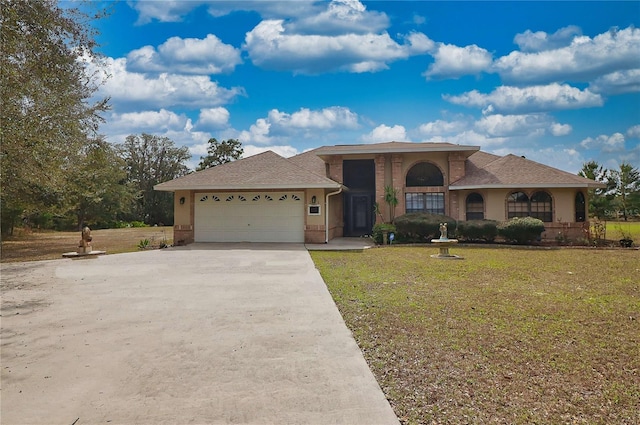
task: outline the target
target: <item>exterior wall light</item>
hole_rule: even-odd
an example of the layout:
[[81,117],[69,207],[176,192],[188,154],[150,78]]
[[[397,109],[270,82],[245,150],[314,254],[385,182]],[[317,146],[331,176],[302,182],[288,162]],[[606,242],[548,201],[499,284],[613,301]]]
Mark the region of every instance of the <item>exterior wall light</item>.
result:
[[182,206],[185,202],[185,197],[181,197],[179,201],[179,202]]
[[313,197],[312,195],[311,202],[312,204],[316,204],[317,199],[315,195]]

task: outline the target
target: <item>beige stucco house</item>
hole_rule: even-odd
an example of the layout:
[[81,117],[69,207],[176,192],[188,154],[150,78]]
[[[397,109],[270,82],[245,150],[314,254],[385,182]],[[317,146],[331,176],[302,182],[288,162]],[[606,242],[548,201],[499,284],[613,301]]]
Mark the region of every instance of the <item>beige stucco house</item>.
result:
[[251,241],[256,242],[295,242],[322,243],[341,236],[358,236],[370,234],[374,223],[382,219],[373,212],[377,202],[386,221],[392,216],[384,200],[384,187],[389,186],[397,189],[399,202],[393,216],[420,211],[444,214],[458,220],[487,219],[501,221],[520,216],[539,217],[545,224],[544,238],[553,239],[561,231],[570,238],[580,237],[587,219],[587,189],[603,186],[596,182],[515,155],[499,156],[479,151],[479,146],[468,146],[445,143],[416,143],[391,142],[378,144],[326,146],[289,158],[284,158],[270,151],[184,176],[155,186],[156,190],[174,192],[175,206],[174,243]]

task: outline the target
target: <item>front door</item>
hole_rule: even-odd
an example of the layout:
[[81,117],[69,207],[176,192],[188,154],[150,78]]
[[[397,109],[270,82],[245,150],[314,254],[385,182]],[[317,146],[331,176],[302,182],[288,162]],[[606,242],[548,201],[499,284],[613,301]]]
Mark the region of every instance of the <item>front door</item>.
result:
[[346,223],[346,236],[361,236],[371,234],[373,223],[373,217],[374,213],[372,199],[372,195],[368,193],[348,193],[347,195],[345,225]]

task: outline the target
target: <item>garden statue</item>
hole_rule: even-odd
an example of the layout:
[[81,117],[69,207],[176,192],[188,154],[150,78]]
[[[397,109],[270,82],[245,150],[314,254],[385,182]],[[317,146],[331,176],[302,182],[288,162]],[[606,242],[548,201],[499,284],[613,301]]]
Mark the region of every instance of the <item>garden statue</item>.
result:
[[81,239],[79,242],[79,246],[78,253],[89,253],[92,251],[91,242],[92,241],[91,230],[87,225],[82,230],[81,235]]
[[441,233],[440,238],[441,239],[448,239],[448,236],[447,223],[441,223],[439,229]]
[[92,246],[92,242],[91,229],[87,226],[83,226],[81,233],[81,238],[78,244],[77,251],[64,253],[61,255],[66,258],[94,258],[99,255],[105,254],[107,251],[93,250]]

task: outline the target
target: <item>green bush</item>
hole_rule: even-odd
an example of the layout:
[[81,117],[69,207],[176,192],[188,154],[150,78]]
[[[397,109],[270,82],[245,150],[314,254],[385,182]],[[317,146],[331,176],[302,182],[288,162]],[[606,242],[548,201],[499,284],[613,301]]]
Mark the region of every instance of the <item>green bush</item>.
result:
[[456,234],[460,238],[469,241],[476,241],[483,240],[489,242],[493,242],[498,234],[498,222],[493,220],[471,220],[469,221],[462,221],[458,223]]
[[525,244],[540,239],[542,233],[545,229],[542,221],[538,219],[530,217],[515,217],[508,221],[501,223],[498,227],[498,235],[510,242],[514,242],[518,244]]
[[382,223],[380,224],[374,224],[372,231],[372,238],[374,239],[375,243],[379,245],[383,244],[383,232],[392,233],[390,232],[396,233],[396,226],[392,224],[386,223]]
[[431,239],[440,238],[440,223],[447,223],[448,231],[449,236],[455,234],[456,228],[456,221],[452,218],[444,215],[425,213],[409,213],[396,218],[394,222],[397,229],[396,240],[403,242],[415,242],[419,243],[429,242]]

